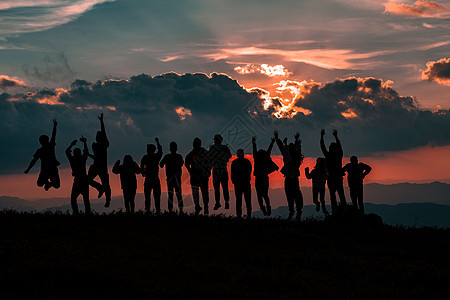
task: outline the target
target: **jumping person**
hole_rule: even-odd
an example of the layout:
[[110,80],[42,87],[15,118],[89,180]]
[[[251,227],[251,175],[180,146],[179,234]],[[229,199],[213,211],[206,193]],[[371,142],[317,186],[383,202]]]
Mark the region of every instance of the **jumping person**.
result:
[[185,166],[188,171],[190,175],[190,182],[192,191],[192,195],[195,207],[195,214],[198,215],[202,209],[200,205],[199,200],[200,196],[199,189],[201,190],[203,200],[204,214],[207,215],[209,214],[209,194],[208,183],[211,172],[210,158],[206,149],[202,147],[202,143],[200,138],[195,138],[193,142],[193,148],[191,152],[186,156],[185,161]]
[[38,177],[37,184],[40,187],[44,186],[45,191],[47,191],[52,187],[56,189],[60,188],[60,179],[58,169],[58,167],[60,164],[56,157],[55,152],[56,140],[57,124],[57,120],[53,118],[53,126],[52,135],[49,141],[48,135],[40,135],[39,140],[41,147],[34,153],[33,158],[28,167],[23,173],[28,174],[31,169],[36,163],[39,159],[41,162],[41,166],[40,173]]
[[349,186],[351,199],[354,207],[357,208],[364,214],[363,193],[363,181],[366,176],[370,173],[372,169],[369,165],[359,162],[357,156],[352,156],[350,159],[350,163],[347,163],[343,168],[343,172],[348,172],[348,184]]
[[[109,146],[109,142],[106,133],[103,116],[103,112],[99,117],[101,127],[101,131],[98,131],[96,135],[96,141],[92,143],[92,147],[93,155],[90,155],[94,160],[93,164],[89,167],[88,174],[89,184],[93,187],[97,189],[99,193],[97,198],[101,198],[104,192],[106,198],[105,207],[109,207],[111,199],[111,190],[109,182],[108,166],[107,159],[107,150]],[[101,184],[93,179],[97,176],[100,176]]]
[[277,165],[272,161],[271,157],[271,153],[273,146],[275,142],[275,138],[272,138],[267,150],[261,149],[257,151],[256,140],[256,135],[252,139],[254,165],[255,187],[257,195],[258,203],[262,212],[266,216],[271,216],[271,210],[270,199],[268,194],[269,188],[269,174],[279,169]]
[[337,205],[336,192],[338,193],[340,200],[340,204],[346,204],[346,202],[343,185],[343,179],[342,164],[343,152],[341,144],[336,130],[333,130],[333,135],[335,138],[336,142],[332,142],[329,147],[329,150],[326,149],[324,141],[325,129],[322,129],[321,132],[320,147],[326,159],[326,164],[328,175],[327,183],[330,195],[330,200],[333,214],[337,210]]
[[78,195],[82,195],[86,214],[91,214],[91,208],[89,198],[89,184],[86,169],[86,162],[89,155],[87,143],[86,139],[82,136],[80,140],[84,145],[83,154],[80,148],[75,148],[72,155],[72,147],[76,145],[77,140],[73,140],[69,147],[64,151],[69,161],[74,179],[71,192],[71,206],[73,211],[73,215],[78,215],[79,213],[77,202]]
[[178,202],[178,206],[180,213],[183,213],[183,202],[181,182],[182,171],[182,167],[184,163],[183,157],[177,153],[177,145],[175,142],[171,142],[169,146],[170,150],[170,153],[164,156],[160,163],[160,168],[166,167],[166,173],[168,196],[168,208],[169,212],[172,212],[173,206],[173,195],[175,191]]
[[115,174],[120,174],[121,188],[123,190],[123,194],[125,207],[127,213],[134,213],[135,209],[135,198],[137,187],[137,183],[136,174],[139,174],[141,171],[139,166],[133,159],[131,155],[125,155],[122,166],[119,159],[113,167],[112,172]]
[[225,202],[225,209],[229,209],[229,203],[228,176],[227,165],[230,158],[232,157],[231,152],[227,145],[222,145],[223,137],[219,134],[214,135],[214,144],[210,146],[209,152],[208,153],[211,160],[212,169],[213,177],[213,184],[215,196],[215,205],[213,209],[216,210],[221,207],[220,200],[220,186],[222,186],[223,191],[223,195]]
[[235,188],[236,204],[236,213],[238,218],[242,218],[242,196],[244,196],[246,206],[247,214],[247,219],[251,218],[252,209],[251,200],[251,184],[250,182],[251,178],[252,166],[250,161],[244,157],[244,149],[237,149],[237,158],[232,162],[231,167],[231,179],[233,183]]
[[[160,145],[158,137],[155,137],[155,139],[157,146],[153,144],[147,144],[147,154],[143,156],[140,167],[141,167],[142,176],[145,177],[144,187],[145,205],[145,211],[148,212],[150,211],[151,203],[151,196],[152,190],[155,205],[156,213],[160,213],[160,208],[161,186],[159,176],[159,163],[161,159],[162,155],[162,146]],[[157,152],[155,153],[156,148],[157,148]]]
[[299,185],[299,177],[300,175],[299,168],[303,161],[303,156],[301,150],[301,141],[299,138],[299,133],[295,133],[295,142],[293,143],[287,144],[287,138],[285,138],[283,143],[279,138],[276,130],[274,134],[275,139],[283,158],[284,165],[281,170],[281,172],[285,178],[284,187],[289,209],[289,214],[288,219],[291,219],[294,214],[294,202],[297,210],[296,219],[300,220],[302,214],[303,202],[303,197]]
[[[313,202],[316,206],[316,211],[318,212],[322,206],[322,211],[325,215],[329,215],[325,205],[325,188],[327,177],[326,162],[325,158],[317,158],[315,168],[310,172],[308,167],[305,168],[305,175],[307,179],[312,179]],[[320,196],[320,202],[318,201]]]

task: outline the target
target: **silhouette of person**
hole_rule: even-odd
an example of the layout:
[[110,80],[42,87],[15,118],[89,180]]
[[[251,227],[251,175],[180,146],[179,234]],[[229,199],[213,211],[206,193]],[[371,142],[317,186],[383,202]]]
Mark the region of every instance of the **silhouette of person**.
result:
[[271,216],[271,210],[270,199],[268,195],[269,187],[269,174],[279,169],[277,165],[272,161],[271,157],[271,153],[273,146],[275,142],[275,138],[272,138],[267,150],[262,150],[264,149],[257,150],[256,141],[256,136],[252,138],[254,165],[255,187],[257,195],[259,205],[261,210],[265,216]]
[[80,140],[84,145],[83,154],[80,148],[75,148],[72,155],[72,147],[76,145],[77,140],[73,140],[72,142],[65,151],[65,153],[69,161],[74,179],[71,192],[71,206],[73,211],[73,215],[78,215],[79,213],[77,202],[78,195],[82,195],[86,214],[91,214],[91,208],[89,198],[89,184],[86,169],[86,165],[87,159],[89,155],[87,143],[87,139],[82,136]]
[[[312,179],[313,202],[316,206],[316,211],[319,211],[322,206],[322,211],[325,215],[329,215],[325,205],[325,186],[327,179],[326,158],[317,158],[315,168],[310,172],[308,167],[305,168],[305,174],[307,179]],[[320,202],[318,201],[320,195]]]
[[[151,194],[152,190],[155,204],[156,213],[160,213],[160,208],[161,186],[159,176],[159,163],[161,159],[162,155],[162,147],[159,142],[159,140],[156,136],[155,140],[157,144],[156,148],[154,144],[147,144],[147,154],[143,156],[140,167],[141,167],[142,176],[145,177],[144,188],[145,204],[145,208],[146,212],[150,212],[151,202]],[[157,152],[155,153],[156,149],[157,148]]]
[[321,149],[326,159],[326,166],[328,174],[327,184],[329,189],[330,195],[330,200],[332,208],[332,213],[336,212],[337,206],[336,192],[338,193],[340,200],[340,204],[346,204],[345,193],[344,194],[343,181],[342,163],[343,153],[341,143],[338,137],[337,131],[333,130],[333,135],[335,138],[336,142],[332,142],[329,147],[329,150],[326,149],[324,141],[325,130],[322,128],[320,143]]
[[359,209],[364,214],[363,193],[363,181],[366,176],[371,172],[372,168],[368,165],[358,161],[358,159],[355,155],[350,158],[350,163],[347,163],[343,168],[343,172],[348,172],[348,184],[349,186],[351,199],[354,207]]
[[279,139],[277,131],[274,131],[274,136],[278,147],[282,155],[284,164],[281,171],[285,178],[284,187],[289,209],[289,215],[288,219],[291,219],[294,214],[294,202],[297,210],[296,219],[300,221],[303,205],[303,197],[299,185],[299,177],[300,175],[299,168],[303,160],[303,156],[301,150],[301,141],[299,138],[299,133],[295,133],[295,142],[293,143],[287,144],[287,138],[285,138],[283,142]]
[[192,190],[192,196],[194,201],[195,209],[195,214],[198,215],[202,209],[199,202],[200,195],[199,194],[199,189],[201,190],[203,202],[204,212],[205,216],[209,214],[209,194],[208,183],[211,172],[210,158],[206,149],[202,147],[202,141],[198,138],[193,139],[193,148],[191,152],[186,156],[185,161],[185,166],[188,171],[190,175],[190,182]]
[[252,166],[250,161],[244,157],[244,149],[237,149],[237,158],[232,162],[231,167],[231,179],[233,184],[235,188],[236,204],[236,213],[238,218],[242,218],[242,196],[244,196],[247,212],[247,218],[250,219],[252,211],[251,198],[251,182],[250,184],[252,170]]
[[170,153],[164,156],[160,163],[160,168],[166,167],[166,174],[168,194],[168,208],[169,212],[172,212],[173,206],[173,195],[175,191],[178,202],[178,206],[180,213],[183,213],[183,202],[181,182],[182,171],[182,167],[184,163],[183,157],[177,153],[177,145],[175,142],[171,142],[169,146],[170,150]]
[[[99,117],[101,127],[101,131],[98,131],[96,135],[96,141],[92,143],[92,147],[93,155],[90,155],[94,160],[93,164],[89,167],[88,174],[89,184],[93,187],[99,191],[98,198],[101,198],[104,192],[106,198],[105,207],[109,207],[111,199],[111,190],[109,182],[108,166],[107,161],[107,150],[109,146],[109,142],[107,137],[102,113]],[[102,183],[101,184],[93,179],[98,175]]]
[[40,135],[39,140],[41,147],[34,153],[33,158],[24,173],[28,174],[31,169],[36,163],[39,159],[41,162],[41,166],[40,173],[37,180],[37,185],[40,187],[44,186],[44,188],[47,192],[51,187],[58,189],[60,186],[60,179],[58,169],[60,163],[57,159],[55,153],[56,140],[57,124],[57,120],[53,118],[53,126],[52,135],[49,141],[48,135]]
[[123,191],[124,202],[127,213],[134,213],[135,209],[135,198],[137,187],[137,183],[136,174],[139,174],[141,171],[139,166],[133,159],[131,155],[125,155],[123,161],[122,166],[119,159],[114,165],[112,171],[115,174],[120,174],[121,188]]
[[232,157],[231,152],[227,145],[222,145],[223,137],[219,134],[214,135],[214,144],[210,146],[209,152],[208,153],[211,160],[213,179],[213,184],[215,196],[215,205],[213,209],[216,210],[221,207],[220,200],[220,186],[222,186],[223,191],[223,195],[225,202],[225,209],[229,209],[229,199],[228,180],[228,176],[227,165],[230,158]]

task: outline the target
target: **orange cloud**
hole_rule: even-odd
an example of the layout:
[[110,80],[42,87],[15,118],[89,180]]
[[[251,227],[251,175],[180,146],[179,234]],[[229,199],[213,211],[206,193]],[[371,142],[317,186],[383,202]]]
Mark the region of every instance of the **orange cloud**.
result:
[[178,115],[180,119],[181,120],[185,120],[188,116],[192,116],[191,110],[181,106],[175,109],[175,110]]
[[422,72],[422,79],[429,81],[434,81],[440,84],[446,85],[450,86],[450,58],[443,58],[437,61],[430,61],[426,63],[427,69]]
[[417,1],[412,5],[402,3],[392,2],[384,3],[385,9],[384,13],[390,13],[398,15],[414,16],[426,18],[444,18],[450,16],[450,9],[448,9],[442,5],[433,1]]
[[357,113],[352,109],[350,108],[344,112],[341,113],[341,115],[347,119],[357,118],[358,117]]
[[258,73],[266,75],[270,77],[279,76],[283,76],[287,77],[291,75],[292,73],[287,70],[283,65],[279,65],[271,66],[266,64],[256,65],[248,64],[244,66],[238,66],[233,69],[237,72],[237,73],[246,75],[247,74]]
[[14,77],[10,77],[7,75],[0,75],[0,89],[6,90],[8,88],[19,87],[17,86],[25,87],[26,85],[24,82]]

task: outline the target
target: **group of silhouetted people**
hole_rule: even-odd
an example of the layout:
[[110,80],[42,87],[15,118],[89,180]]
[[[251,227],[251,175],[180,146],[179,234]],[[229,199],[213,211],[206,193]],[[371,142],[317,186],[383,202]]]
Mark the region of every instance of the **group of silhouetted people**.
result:
[[[169,153],[163,157],[163,150],[158,138],[155,138],[156,145],[148,144],[146,153],[142,158],[140,165],[134,161],[131,155],[125,155],[122,164],[119,159],[112,168],[112,173],[119,174],[126,212],[134,213],[137,184],[136,174],[141,174],[145,179],[144,184],[145,212],[151,212],[151,195],[153,191],[154,206],[157,214],[161,212],[161,185],[159,177],[159,169],[165,166],[168,196],[168,211],[173,211],[175,193],[179,212],[183,213],[184,206],[182,192],[182,167],[185,166],[189,173],[195,214],[199,215],[202,210],[205,215],[209,215],[209,179],[212,173],[215,202],[213,209],[217,210],[222,206],[220,200],[222,187],[225,210],[230,208],[230,200],[228,182],[230,177],[233,184],[236,198],[236,216],[242,217],[243,198],[246,206],[247,218],[251,217],[252,212],[251,197],[251,176],[253,172],[258,203],[262,213],[266,216],[270,216],[272,211],[269,195],[269,175],[280,168],[271,160],[271,152],[275,142],[281,153],[284,164],[280,171],[284,176],[284,188],[289,210],[289,220],[296,214],[296,220],[301,218],[303,206],[303,198],[299,183],[300,167],[304,159],[299,132],[294,135],[294,142],[288,143],[288,138],[280,139],[276,130],[267,150],[257,149],[256,136],[252,138],[253,164],[245,157],[243,148],[236,151],[237,158],[231,162],[231,175],[228,175],[228,162],[233,157],[228,146],[222,144],[223,139],[220,134],[214,135],[214,142],[208,150],[202,147],[202,141],[198,138],[193,139],[193,148],[184,159],[177,151],[177,143],[171,142],[169,146]],[[332,212],[337,211],[337,192],[341,204],[346,204],[343,182],[343,176],[347,173],[351,199],[354,206],[364,213],[363,194],[363,179],[371,171],[371,167],[358,161],[357,156],[352,156],[348,164],[342,167],[343,151],[336,129],[332,132],[335,139],[327,149],[324,142],[325,130],[321,130],[320,146],[324,157],[318,157],[314,169],[305,168],[306,179],[312,179],[313,202],[316,206],[316,210],[328,215],[325,203],[325,185],[328,185]],[[89,185],[98,190],[98,199],[105,195],[105,207],[110,207],[111,197],[107,159],[107,153],[109,145],[104,123],[103,114],[99,116],[101,130],[97,132],[96,139],[92,144],[92,155],[89,151],[86,138],[82,137],[78,140],[83,143],[83,151],[79,148],[71,149],[77,144],[77,140],[73,140],[65,152],[70,164],[74,179],[71,194],[71,204],[74,215],[79,214],[77,198],[82,195],[86,214],[90,214]],[[41,162],[41,170],[36,184],[47,191],[52,187],[56,189],[60,187],[58,168],[60,164],[55,155],[57,121],[53,119],[53,129],[51,139],[46,134],[39,137],[40,146],[25,172],[27,174],[39,159]],[[89,157],[94,160],[86,173],[86,164]],[[200,191],[202,196],[203,208],[200,202]],[[100,182],[94,180],[98,175]]]

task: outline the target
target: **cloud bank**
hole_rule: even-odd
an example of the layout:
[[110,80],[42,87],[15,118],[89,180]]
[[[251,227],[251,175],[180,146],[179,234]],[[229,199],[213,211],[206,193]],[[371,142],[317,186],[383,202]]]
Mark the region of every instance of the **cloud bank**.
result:
[[422,72],[422,79],[425,80],[437,82],[437,83],[450,86],[450,58],[443,58],[437,61],[430,61],[426,63],[427,68],[426,70]]
[[[14,94],[4,93],[0,95],[0,137],[4,146],[0,151],[1,173],[22,172],[37,147],[39,134],[50,134],[52,117],[60,120],[57,141],[58,158],[67,166],[62,152],[72,140],[82,134],[92,141],[99,126],[97,115],[104,111],[108,135],[111,143],[109,163],[130,153],[137,160],[145,153],[145,145],[152,142],[155,136],[159,136],[166,152],[171,140],[178,142],[181,153],[185,155],[190,149],[194,137],[200,137],[206,147],[212,143],[212,137],[220,131],[233,149],[240,147],[247,149],[251,135],[258,135],[261,146],[270,140],[272,130],[278,129],[281,135],[291,138],[296,131],[300,131],[306,157],[320,155],[319,142],[320,128],[326,128],[329,134],[334,127],[339,131],[344,147],[345,154],[368,155],[378,152],[404,150],[426,145],[450,145],[450,133],[446,130],[450,125],[450,110],[442,109],[435,112],[421,109],[413,97],[399,95],[390,85],[389,81],[372,78],[351,78],[339,79],[323,85],[315,82],[286,81],[278,83],[280,95],[267,95],[263,89],[253,89],[247,90],[232,78],[224,74],[184,74],[168,73],[152,77],[145,74],[134,76],[127,80],[109,80],[93,82],[76,79],[68,89],[46,89]],[[275,115],[281,105],[287,113],[279,118]],[[331,135],[327,134],[327,143]]]
[[385,13],[390,13],[398,15],[414,16],[418,17],[429,18],[445,18],[450,16],[450,10],[444,6],[436,2],[432,1],[417,1],[412,5],[403,3],[393,2],[384,3],[385,9]]

